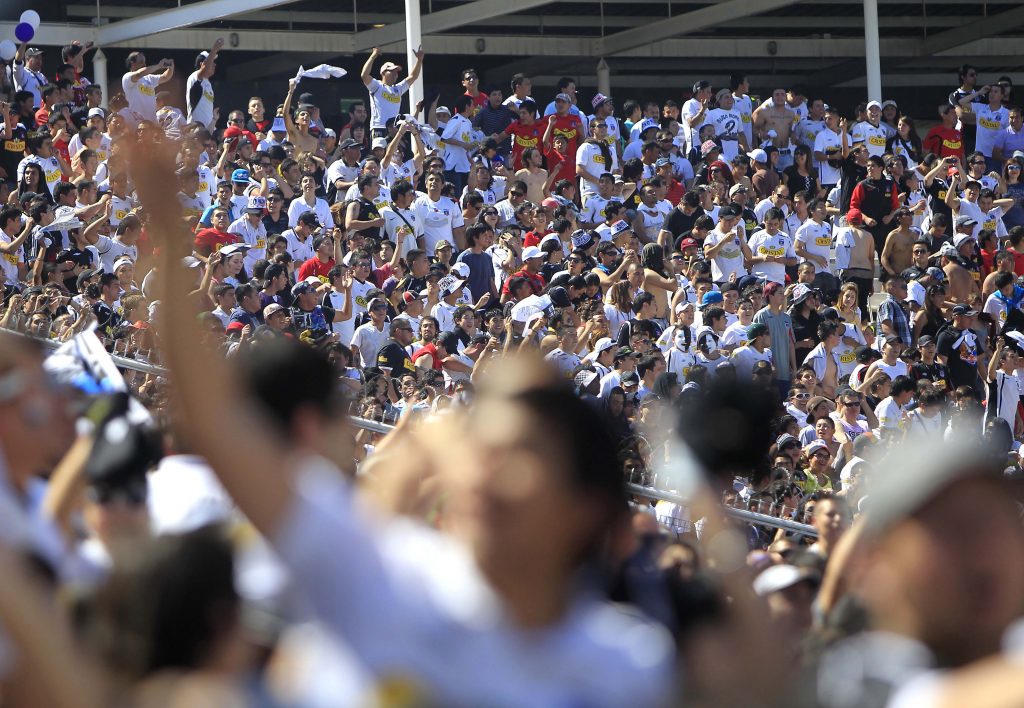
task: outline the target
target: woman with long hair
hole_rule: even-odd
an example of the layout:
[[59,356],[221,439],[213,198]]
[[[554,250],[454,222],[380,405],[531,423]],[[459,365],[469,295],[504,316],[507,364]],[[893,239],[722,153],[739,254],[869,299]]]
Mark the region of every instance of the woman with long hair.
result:
[[857,284],[852,282],[847,282],[840,287],[836,308],[845,322],[856,324],[859,328],[863,329],[863,315],[858,304],[859,298],[859,288]]
[[616,282],[609,288],[605,297],[604,313],[608,324],[609,336],[616,339],[620,328],[632,317],[632,295],[630,283],[624,279]]
[[1022,170],[1024,170],[1024,161],[1019,158],[1010,158],[1003,167],[1003,176],[1006,187],[1006,197],[1014,198],[1014,205],[1004,212],[1002,219],[1007,230],[1016,226],[1024,226],[1024,179],[1022,179]]
[[42,167],[38,163],[30,162],[25,164],[22,178],[19,182],[18,190],[17,191],[19,199],[24,195],[31,192],[50,203],[54,202],[53,201]]
[[783,181],[788,188],[791,195],[804,191],[814,199],[819,194],[820,188],[815,168],[812,162],[811,151],[806,145],[798,145],[794,151],[794,162],[782,172]]
[[942,310],[946,296],[946,290],[944,286],[939,284],[933,284],[927,288],[924,306],[914,316],[912,322],[913,338],[915,342],[926,335],[936,338],[939,331],[947,322]]
[[904,115],[900,117],[896,127],[898,131],[887,142],[886,151],[896,157],[903,157],[906,162],[906,170],[914,170],[922,158],[924,153],[921,139],[918,135],[912,118]]

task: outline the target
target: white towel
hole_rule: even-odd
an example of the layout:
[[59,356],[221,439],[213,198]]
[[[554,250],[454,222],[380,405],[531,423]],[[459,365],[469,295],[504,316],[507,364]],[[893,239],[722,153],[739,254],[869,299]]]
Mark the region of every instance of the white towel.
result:
[[347,70],[334,66],[325,64],[321,64],[311,69],[304,69],[301,65],[296,76],[296,81],[299,82],[303,78],[327,79],[332,78],[341,78],[347,74]]

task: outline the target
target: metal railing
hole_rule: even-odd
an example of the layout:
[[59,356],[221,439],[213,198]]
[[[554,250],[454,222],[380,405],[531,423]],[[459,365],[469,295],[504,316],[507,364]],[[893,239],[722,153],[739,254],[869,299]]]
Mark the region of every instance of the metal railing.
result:
[[[722,506],[723,512],[731,518],[776,529],[783,529],[800,535],[816,538],[817,533],[813,526],[740,508]],[[158,376],[166,376],[168,372],[165,368],[113,353],[111,357],[116,367]],[[688,501],[680,496],[651,487],[630,483],[626,485],[629,494],[686,505]],[[382,422],[352,415],[351,420],[356,427],[380,434],[386,434],[393,430],[395,426]],[[7,329],[3,331],[21,336],[30,337],[48,349],[57,350],[64,342],[47,338],[33,337],[23,332]],[[661,523],[668,526],[672,525],[669,520]],[[695,520],[691,520],[684,525],[689,526]]]

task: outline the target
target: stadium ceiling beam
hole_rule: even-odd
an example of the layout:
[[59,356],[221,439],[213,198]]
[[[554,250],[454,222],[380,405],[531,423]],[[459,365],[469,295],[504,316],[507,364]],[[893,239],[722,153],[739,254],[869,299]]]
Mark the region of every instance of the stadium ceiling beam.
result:
[[965,44],[992,36],[995,32],[1002,33],[1024,24],[1024,4],[1013,9],[985,17],[964,25],[958,28],[938,33],[920,41],[917,53],[921,56],[929,56],[960,47]]
[[[421,16],[421,35],[435,34],[465,25],[549,4],[555,0],[476,0],[458,6]],[[405,21],[390,24],[385,27],[356,33],[353,38],[354,51],[359,52],[378,46],[388,45],[405,39]]]
[[675,37],[751,15],[764,13],[793,4],[801,0],[727,0],[711,6],[656,21],[649,24],[615,33],[594,41],[594,55],[606,57],[611,56],[664,39]]
[[296,0],[202,0],[202,1],[167,10],[155,12],[101,26],[96,30],[95,41],[99,46],[110,46],[170,30],[180,29],[206,23],[257,10],[288,4]]

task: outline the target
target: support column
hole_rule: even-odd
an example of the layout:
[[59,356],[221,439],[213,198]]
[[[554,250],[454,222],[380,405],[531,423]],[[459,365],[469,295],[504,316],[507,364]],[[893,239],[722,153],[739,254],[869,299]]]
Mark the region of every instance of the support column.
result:
[[102,96],[101,107],[107,108],[109,96],[108,90],[107,69],[107,59],[101,47],[95,51],[92,61],[93,67],[93,83],[101,87],[102,91]]
[[[407,52],[407,71],[411,71],[416,61],[414,53],[422,44],[420,16],[420,0],[405,0],[405,21]],[[409,113],[413,112],[417,103],[423,99],[425,82],[423,70],[417,80],[410,88],[408,92],[409,100]]]
[[597,86],[598,92],[607,96],[611,96],[610,81],[610,67],[603,56],[598,63],[596,68]]
[[867,91],[867,100],[882,101],[882,94],[880,64],[879,30],[877,0],[863,0],[865,29],[865,47]]

